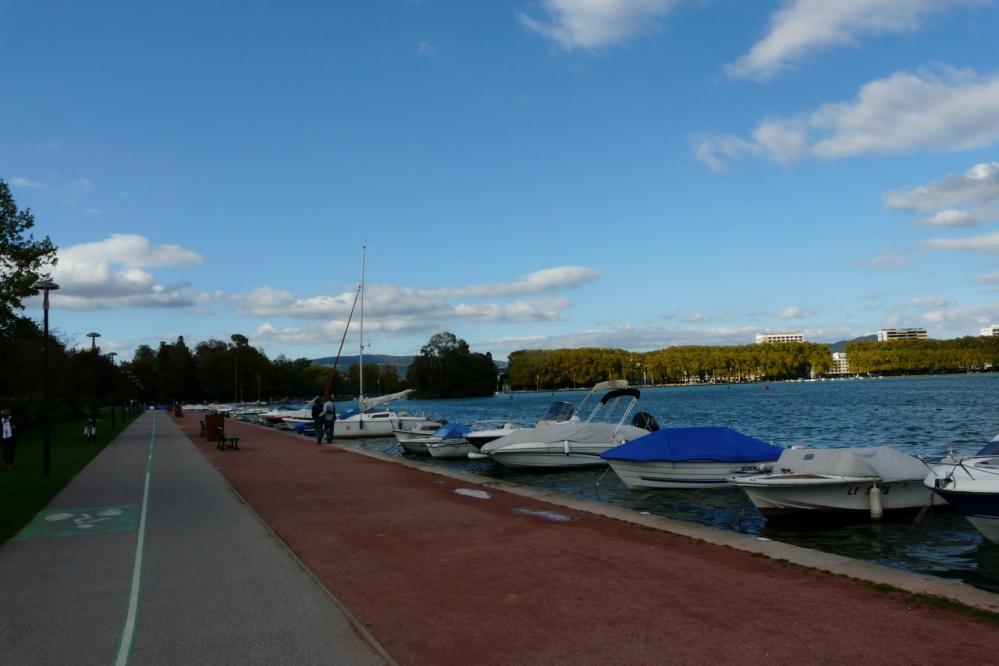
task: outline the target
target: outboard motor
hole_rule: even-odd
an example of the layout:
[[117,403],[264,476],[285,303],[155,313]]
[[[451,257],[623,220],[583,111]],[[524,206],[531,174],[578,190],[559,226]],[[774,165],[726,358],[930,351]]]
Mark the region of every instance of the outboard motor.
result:
[[660,430],[660,426],[654,416],[647,412],[641,411],[635,414],[630,425],[652,432]]

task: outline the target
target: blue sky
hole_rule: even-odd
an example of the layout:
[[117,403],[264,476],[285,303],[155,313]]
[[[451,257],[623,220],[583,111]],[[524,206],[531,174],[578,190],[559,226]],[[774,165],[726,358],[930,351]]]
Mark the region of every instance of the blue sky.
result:
[[[380,0],[368,2],[55,2],[0,0],[0,39],[6,53],[0,75],[0,175],[60,250],[51,322],[71,343],[90,344],[85,332],[99,330],[103,349],[129,356],[136,346],[184,336],[190,343],[242,333],[271,357],[335,355],[359,276],[361,245],[368,245],[365,334],[372,353],[413,354],[436,331],[449,330],[500,359],[514,349],[592,346],[647,350],[679,344],[746,344],[760,331],[802,331],[810,341],[834,342],[894,326],[922,326],[936,339],[972,335],[999,318],[999,3],[993,0],[545,0],[478,3],[436,0]],[[40,318],[39,302],[31,301],[26,313]]]

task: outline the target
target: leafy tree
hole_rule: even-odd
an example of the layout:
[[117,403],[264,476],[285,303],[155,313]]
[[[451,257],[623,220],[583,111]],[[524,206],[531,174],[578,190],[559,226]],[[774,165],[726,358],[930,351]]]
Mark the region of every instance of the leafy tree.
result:
[[421,353],[411,364],[407,374],[407,380],[417,397],[434,398],[473,397],[493,394],[496,382],[496,368],[490,354],[471,353],[466,341],[458,338],[452,333],[446,331],[433,335],[421,349]]
[[0,179],[0,337],[9,337],[18,311],[23,309],[22,300],[39,292],[34,286],[40,279],[50,277],[43,269],[56,264],[56,248],[47,237],[37,241],[29,232],[34,226],[34,218],[29,209],[19,210],[14,202],[7,183]]

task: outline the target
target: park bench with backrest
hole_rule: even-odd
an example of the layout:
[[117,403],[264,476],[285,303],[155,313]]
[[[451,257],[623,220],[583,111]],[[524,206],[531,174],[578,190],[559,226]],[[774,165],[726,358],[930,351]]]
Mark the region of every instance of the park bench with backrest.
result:
[[231,448],[239,450],[238,444],[239,440],[239,436],[228,434],[226,434],[223,427],[217,427],[217,433],[218,437],[217,442],[217,449],[221,451],[227,448]]

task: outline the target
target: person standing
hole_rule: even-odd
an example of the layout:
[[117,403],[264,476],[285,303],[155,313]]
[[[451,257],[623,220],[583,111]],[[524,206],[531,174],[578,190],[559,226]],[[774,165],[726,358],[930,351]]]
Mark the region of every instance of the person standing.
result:
[[2,458],[5,471],[12,471],[15,455],[16,440],[15,435],[15,427],[13,423],[11,411],[5,408],[0,414],[0,441],[2,441]]
[[313,402],[311,409],[311,415],[313,419],[317,444],[321,444],[323,440],[324,428],[324,419],[322,418],[323,406],[321,397],[317,397]]
[[334,433],[336,417],[335,405],[331,396],[325,396],[325,400],[321,414],[321,417],[324,421],[324,426],[325,442],[332,443],[334,437]]

